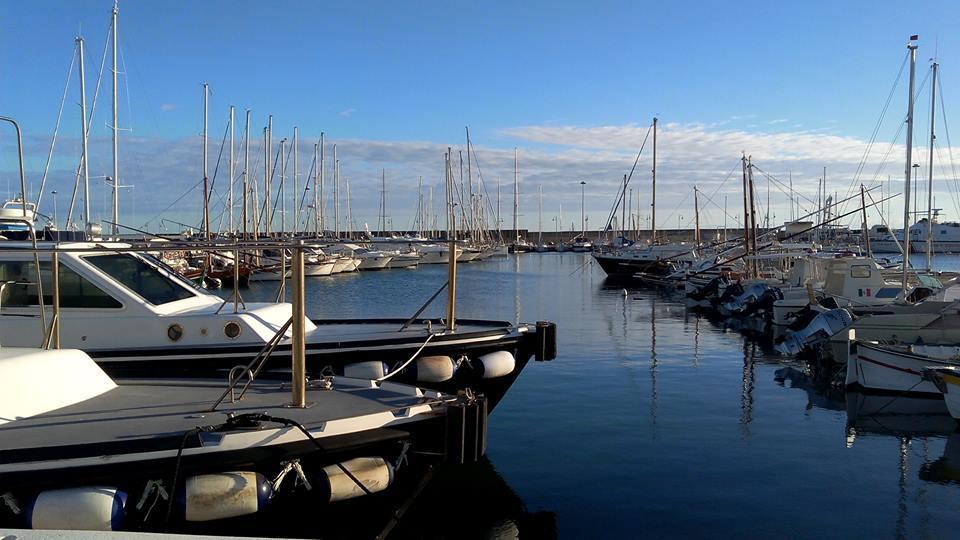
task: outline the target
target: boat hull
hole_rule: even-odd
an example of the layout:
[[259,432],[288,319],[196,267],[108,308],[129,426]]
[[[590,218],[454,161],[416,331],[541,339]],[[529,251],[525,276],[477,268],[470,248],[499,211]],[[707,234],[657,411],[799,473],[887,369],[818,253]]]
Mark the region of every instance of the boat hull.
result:
[[848,359],[846,383],[848,387],[857,387],[872,391],[934,395],[940,393],[933,382],[922,378],[923,369],[929,367],[944,367],[957,366],[957,363],[931,357],[914,354],[904,351],[880,346],[866,342],[857,342],[855,350]]

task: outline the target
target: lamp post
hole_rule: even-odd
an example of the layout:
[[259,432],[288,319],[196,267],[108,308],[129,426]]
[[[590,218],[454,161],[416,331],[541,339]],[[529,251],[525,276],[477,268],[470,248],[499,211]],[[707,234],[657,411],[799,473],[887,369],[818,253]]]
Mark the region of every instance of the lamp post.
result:
[[586,182],[584,181],[580,181],[581,189],[581,224],[582,226],[581,235],[585,235],[586,224],[585,213],[585,188]]

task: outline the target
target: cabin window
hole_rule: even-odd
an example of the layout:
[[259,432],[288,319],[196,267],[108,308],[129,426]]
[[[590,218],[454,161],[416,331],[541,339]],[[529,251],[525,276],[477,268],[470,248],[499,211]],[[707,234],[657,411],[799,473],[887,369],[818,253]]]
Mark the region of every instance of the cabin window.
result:
[[884,227],[878,227],[877,230],[878,233],[885,233],[889,232],[888,228]]
[[856,278],[867,278],[871,277],[871,271],[870,266],[866,265],[852,265],[850,268],[850,273],[851,277]]
[[126,254],[110,254],[84,257],[84,259],[122,284],[153,305],[159,305],[194,297],[194,293],[181,286],[155,267],[136,257]]
[[901,288],[881,288],[875,292],[874,297],[880,299],[894,298],[901,292]]
[[[24,283],[6,285],[0,298],[0,307],[38,307],[37,272],[33,261],[6,261],[0,263],[0,281],[15,281]],[[85,278],[61,263],[59,267],[60,273],[60,308],[122,308],[121,303]],[[44,298],[44,304],[49,307],[53,305],[51,262],[41,261],[41,269]]]
[[947,234],[947,231],[945,229],[941,229],[940,233],[941,235],[946,234]]

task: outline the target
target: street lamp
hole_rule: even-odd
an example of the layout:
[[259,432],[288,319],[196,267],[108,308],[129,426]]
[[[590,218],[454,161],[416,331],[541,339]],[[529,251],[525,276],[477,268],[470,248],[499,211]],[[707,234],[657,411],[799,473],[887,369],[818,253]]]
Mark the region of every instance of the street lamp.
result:
[[586,182],[584,181],[580,181],[581,189],[581,222],[582,228],[581,235],[585,235],[586,223],[584,206],[585,198],[585,188]]

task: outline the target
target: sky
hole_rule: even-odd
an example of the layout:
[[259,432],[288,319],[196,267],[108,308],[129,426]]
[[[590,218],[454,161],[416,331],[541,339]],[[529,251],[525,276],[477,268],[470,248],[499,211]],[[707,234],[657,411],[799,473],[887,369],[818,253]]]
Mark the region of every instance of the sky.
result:
[[[434,187],[434,213],[442,216],[443,154],[449,146],[457,160],[465,147],[465,127],[469,127],[475,153],[470,155],[474,181],[481,177],[486,211],[492,225],[499,185],[503,228],[512,228],[514,147],[518,152],[521,228],[538,229],[541,187],[544,230],[580,228],[581,191],[590,229],[606,223],[619,186],[644,145],[631,180],[631,212],[646,228],[651,204],[651,140],[643,145],[653,116],[659,119],[657,158],[657,228],[692,227],[694,184],[700,191],[701,225],[736,227],[741,201],[740,154],[752,156],[760,214],[775,224],[812,209],[825,166],[828,192],[842,200],[861,183],[899,194],[903,187],[907,75],[903,69],[908,36],[919,33],[914,159],[927,177],[931,57],[940,61],[934,196],[946,219],[960,219],[960,199],[948,136],[960,81],[952,61],[960,50],[954,27],[960,12],[957,2],[452,2],[166,2],[142,0],[119,3],[119,150],[121,223],[132,227],[174,231],[201,221],[202,83],[210,85],[209,137],[213,227],[226,228],[227,149],[222,149],[230,105],[236,106],[236,154],[242,160],[245,110],[251,110],[251,175],[263,182],[261,135],[269,114],[273,116],[274,146],[300,128],[299,183],[302,188],[311,169],[314,145],[324,132],[328,158],[336,142],[344,181],[349,180],[354,226],[376,228],[382,172],[387,178],[387,212],[394,229],[412,228],[422,176],[424,201]],[[80,156],[80,99],[74,37],[84,36],[88,107],[94,107],[90,131],[91,213],[95,219],[109,219],[109,190],[103,178],[112,171],[109,57],[95,106],[93,98],[109,26],[112,1],[5,2],[0,5],[0,114],[18,119],[23,128],[28,189],[34,201],[47,169],[41,211],[65,222]],[[0,128],[0,195],[17,194],[17,160],[11,129]],[[902,223],[902,198],[896,198],[882,212],[896,224]],[[55,148],[49,152],[66,84],[66,93]],[[293,200],[292,157],[288,166],[289,198]],[[795,209],[791,212],[789,181],[793,182]],[[324,211],[332,217],[330,196]]]

